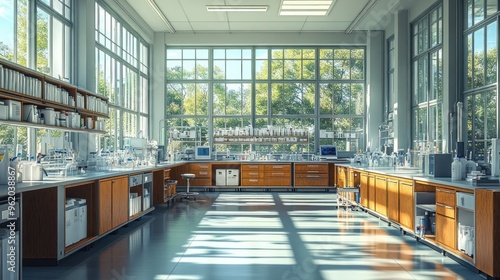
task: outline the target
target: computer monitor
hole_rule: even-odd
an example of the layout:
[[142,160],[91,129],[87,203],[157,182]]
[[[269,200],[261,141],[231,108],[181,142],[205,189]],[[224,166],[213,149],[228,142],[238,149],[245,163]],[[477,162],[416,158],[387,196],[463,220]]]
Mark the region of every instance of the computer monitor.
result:
[[328,160],[337,159],[337,147],[333,145],[320,145],[320,159]]
[[195,159],[211,159],[211,150],[209,146],[197,146],[195,149]]

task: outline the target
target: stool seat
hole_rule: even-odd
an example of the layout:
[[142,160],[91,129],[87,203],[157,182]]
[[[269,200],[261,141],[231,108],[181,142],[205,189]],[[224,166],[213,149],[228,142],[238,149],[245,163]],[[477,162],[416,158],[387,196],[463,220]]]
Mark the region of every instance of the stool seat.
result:
[[181,174],[181,177],[184,179],[191,179],[195,178],[195,174],[187,173],[183,174]]
[[[196,197],[199,193],[190,191],[190,179],[194,179],[196,177],[195,174],[189,173],[183,173],[185,174],[181,174],[181,177],[187,181],[186,192],[180,193],[179,194],[181,197],[189,200],[190,196]],[[196,201],[196,198],[195,199]]]

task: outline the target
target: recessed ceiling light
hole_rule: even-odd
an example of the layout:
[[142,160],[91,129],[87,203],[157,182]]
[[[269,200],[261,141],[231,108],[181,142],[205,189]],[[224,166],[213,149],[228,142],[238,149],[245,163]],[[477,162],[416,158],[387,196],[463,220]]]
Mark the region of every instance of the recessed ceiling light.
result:
[[214,12],[266,12],[269,6],[265,5],[207,5],[206,7],[207,11]]
[[336,0],[282,0],[279,14],[282,15],[305,16],[324,16],[328,14],[334,4]]

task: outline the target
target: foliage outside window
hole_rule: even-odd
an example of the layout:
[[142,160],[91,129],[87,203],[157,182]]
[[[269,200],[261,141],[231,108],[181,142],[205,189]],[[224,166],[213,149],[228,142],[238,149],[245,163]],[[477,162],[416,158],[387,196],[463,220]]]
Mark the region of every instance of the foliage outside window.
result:
[[105,125],[109,135],[101,138],[101,147],[114,150],[121,148],[121,142],[122,137],[148,136],[148,124],[149,70],[149,64],[148,45],[125,24],[104,7],[97,3],[95,7],[96,17],[95,27],[96,51],[96,80],[97,92],[109,98],[110,108],[110,117]]
[[422,17],[412,24],[412,113],[412,137],[414,149],[429,147],[439,151],[443,146],[442,118],[443,84],[443,67],[442,50],[443,28],[442,20],[443,14],[442,4],[440,4]]
[[464,68],[465,84],[464,100],[467,111],[467,119],[466,123],[467,133],[467,150],[472,152],[474,160],[480,162],[485,161],[488,151],[491,147],[491,138],[498,138],[497,131],[497,122],[496,118],[497,104],[497,88],[498,40],[497,36],[498,14],[498,1],[486,0],[464,0],[464,47],[466,51],[465,56],[466,67]]
[[[307,127],[311,133],[310,145],[273,145],[273,150],[279,152],[314,152],[315,145],[314,138],[314,127],[321,122],[323,129],[336,130],[357,131],[356,137],[337,139],[322,139],[322,143],[336,143],[341,150],[356,150],[364,146],[363,142],[365,81],[365,55],[364,48],[237,48],[210,48],[166,48],[166,55],[166,112],[167,126],[193,126],[211,122],[214,128],[253,126],[260,129],[269,125],[280,126]],[[231,151],[242,152],[249,150],[250,145],[230,145]],[[268,151],[269,145],[253,145],[253,149],[259,151]]]

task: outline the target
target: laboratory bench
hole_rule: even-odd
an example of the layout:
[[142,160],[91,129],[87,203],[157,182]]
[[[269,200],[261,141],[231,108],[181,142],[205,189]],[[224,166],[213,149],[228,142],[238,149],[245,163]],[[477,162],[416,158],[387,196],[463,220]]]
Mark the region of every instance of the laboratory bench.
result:
[[338,164],[336,168],[337,188],[359,188],[358,197],[348,192],[341,192],[345,199],[350,201],[361,209],[374,215],[401,229],[402,233],[414,235],[416,239],[429,245],[479,271],[489,277],[496,278],[500,277],[500,239],[500,185],[477,186],[466,180],[455,181],[450,178],[437,178],[423,175],[417,168],[381,167],[371,167],[348,164]]

